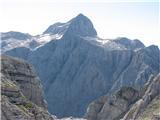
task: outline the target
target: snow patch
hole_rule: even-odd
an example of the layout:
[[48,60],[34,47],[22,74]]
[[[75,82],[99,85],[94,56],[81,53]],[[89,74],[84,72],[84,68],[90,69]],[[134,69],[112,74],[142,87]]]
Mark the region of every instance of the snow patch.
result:
[[63,35],[57,34],[52,35],[48,34],[41,34],[43,35],[39,35],[31,38],[32,39],[21,40],[13,38],[5,39],[7,40],[1,40],[0,42],[1,48],[1,52],[3,53],[12,49],[19,47],[25,47],[31,49],[29,50],[34,50],[44,45],[52,40],[56,40],[61,39]]
[[106,39],[102,39],[97,37],[92,37],[86,36],[88,37],[83,37],[83,39],[94,42],[96,42],[103,45],[107,43],[108,42],[110,41]]
[[13,39],[9,38],[11,39],[5,39],[7,40],[0,41],[0,44],[2,48],[2,52],[3,52],[19,47],[24,47],[29,48],[29,45],[32,41],[32,39],[20,40],[15,39],[11,38]]
[[126,48],[122,45],[117,43],[113,40],[109,39],[103,39],[96,37],[90,37],[86,36],[88,37],[83,37],[84,40],[87,40],[92,43],[100,46],[106,49],[107,50],[126,50]]

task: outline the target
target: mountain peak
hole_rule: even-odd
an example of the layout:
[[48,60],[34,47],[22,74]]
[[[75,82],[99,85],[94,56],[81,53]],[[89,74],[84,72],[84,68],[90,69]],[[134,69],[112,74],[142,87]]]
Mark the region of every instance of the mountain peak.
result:
[[46,31],[43,32],[43,34],[64,34],[67,28],[68,28],[68,24],[66,23],[62,23],[58,22],[54,24],[49,26]]
[[140,40],[136,39],[132,40],[125,37],[118,37],[118,38],[114,40],[116,41],[113,41],[124,46],[128,49],[129,49],[136,50],[134,49],[144,48],[145,46]]
[[82,19],[83,18],[88,19],[86,16],[81,13],[79,14],[74,18],[81,18]]
[[97,33],[90,19],[85,16],[84,15],[80,13],[81,14],[79,14],[75,17],[69,21],[65,23],[56,23],[50,26],[49,26],[47,30],[42,33],[45,34],[60,34],[62,35],[66,33],[67,34],[71,34],[78,35],[83,37],[88,36],[97,36]]
[[84,36],[82,37],[89,36],[97,36],[97,33],[90,19],[83,15],[84,14],[80,14],[74,18],[69,22],[71,22],[67,31],[67,33],[72,33],[73,35],[73,33],[77,35]]

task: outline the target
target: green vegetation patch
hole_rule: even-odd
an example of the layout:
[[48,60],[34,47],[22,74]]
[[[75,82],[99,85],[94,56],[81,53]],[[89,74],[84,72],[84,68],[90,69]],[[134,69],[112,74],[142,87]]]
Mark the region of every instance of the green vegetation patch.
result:
[[24,105],[24,106],[26,109],[30,109],[34,107],[33,106],[32,102],[29,102]]

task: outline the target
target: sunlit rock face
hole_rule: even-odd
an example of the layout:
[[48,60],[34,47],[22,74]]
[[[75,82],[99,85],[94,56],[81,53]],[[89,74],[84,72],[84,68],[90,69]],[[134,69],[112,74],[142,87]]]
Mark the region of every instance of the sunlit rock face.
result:
[[160,74],[159,74],[155,76],[150,76],[150,78],[146,84],[140,89],[142,90],[137,90],[131,87],[123,87],[114,94],[111,95],[113,96],[103,96],[91,103],[90,104],[85,115],[85,118],[88,120],[145,120],[156,120],[160,119],[159,108],[160,110],[160,93],[159,95],[160,89]]
[[1,96],[2,94],[1,105],[2,112],[1,114],[2,120],[54,120],[47,110],[46,103],[44,102],[44,98],[42,90],[42,85],[41,87],[40,81],[33,68],[31,65],[24,61],[19,59],[7,56],[2,55],[1,58]]

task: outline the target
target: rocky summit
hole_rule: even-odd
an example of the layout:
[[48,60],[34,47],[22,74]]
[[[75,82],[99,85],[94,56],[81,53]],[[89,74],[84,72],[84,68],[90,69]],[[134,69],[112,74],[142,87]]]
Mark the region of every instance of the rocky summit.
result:
[[[129,90],[129,93],[124,94],[130,94],[132,95],[127,97],[128,101],[125,101],[125,99],[116,99],[115,100],[113,96],[110,101],[114,100],[117,103],[125,104],[125,108],[121,111],[119,111],[118,117],[121,112],[125,112],[127,107],[133,102],[130,97],[135,97],[135,100],[139,99],[137,95],[137,91],[141,89],[148,80],[151,74],[155,75],[159,73],[160,63],[160,51],[158,47],[154,45],[149,46],[145,46],[141,41],[137,39],[133,40],[124,37],[120,37],[116,39],[101,39],[98,35],[91,21],[85,16],[79,13],[79,15],[65,23],[57,23],[50,26],[40,35],[34,36],[28,39],[23,41],[23,44],[16,44],[20,42],[14,36],[14,40],[11,40],[11,37],[6,37],[6,39],[2,41],[3,45],[3,54],[5,54],[24,59],[33,65],[36,70],[39,77],[43,86],[45,98],[48,104],[48,108],[51,113],[61,118],[64,117],[68,117],[72,116],[77,117],[82,117],[85,113],[88,106],[91,102],[100,97],[105,95],[110,96],[118,90],[124,87],[124,91]],[[109,104],[105,106],[106,108],[111,106],[111,109],[107,111],[111,111],[117,109]],[[38,43],[31,47],[30,43]],[[133,89],[130,89],[127,87],[133,87]],[[123,93],[123,89],[121,92]]]

